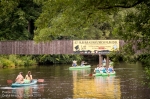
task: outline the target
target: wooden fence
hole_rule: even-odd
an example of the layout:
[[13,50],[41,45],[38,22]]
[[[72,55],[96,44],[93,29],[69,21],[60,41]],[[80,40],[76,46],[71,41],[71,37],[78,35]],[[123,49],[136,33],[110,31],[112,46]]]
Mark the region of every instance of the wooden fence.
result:
[[[73,40],[56,40],[49,42],[43,42],[37,43],[33,41],[27,40],[29,41],[1,41],[0,44],[0,54],[18,54],[29,55],[33,54],[31,55],[46,54],[74,54],[73,49]],[[123,46],[124,42],[122,41],[120,41],[120,46]]]
[[0,44],[0,54],[26,54],[24,55],[31,54],[73,54],[73,49],[72,51],[73,45],[72,40],[56,40],[49,42],[45,42],[37,43],[33,41],[1,41]]

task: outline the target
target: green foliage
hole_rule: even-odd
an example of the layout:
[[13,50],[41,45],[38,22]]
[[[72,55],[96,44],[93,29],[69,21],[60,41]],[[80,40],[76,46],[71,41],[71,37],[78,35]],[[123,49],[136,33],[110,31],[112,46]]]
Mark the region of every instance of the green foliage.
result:
[[42,64],[47,63],[52,63],[56,64],[57,63],[62,63],[60,64],[64,63],[62,64],[71,63],[72,63],[73,60],[81,61],[83,58],[82,56],[78,55],[67,55],[61,54],[59,55],[43,55],[33,56],[34,59],[40,63],[44,63]]
[[24,64],[24,66],[29,66],[36,65],[36,63],[37,65],[36,60],[32,59],[32,56],[23,56],[21,57],[20,57]]
[[39,41],[47,41],[51,40],[56,39],[62,36],[63,37],[67,37],[70,39],[105,39],[110,38],[111,34],[111,29],[110,25],[112,17],[111,13],[117,10],[113,9],[108,9],[110,10],[104,9],[100,9],[100,7],[106,7],[103,4],[107,3],[103,1],[100,2],[95,0],[94,1],[90,0],[48,0],[44,3],[43,8],[43,10],[40,16],[36,21],[35,23],[37,27],[37,31],[36,29],[34,40]]
[[1,60],[0,62],[0,68],[4,67],[3,66],[3,64]]
[[146,67],[145,68],[145,72],[144,72],[146,75],[146,81],[143,81],[144,86],[145,85],[148,85],[150,88],[150,67],[148,66]]
[[[34,40],[39,41],[46,41],[58,39],[120,39],[125,40],[126,44],[121,50],[121,54],[113,54],[114,61],[122,57],[127,61],[135,61],[136,57],[136,50],[140,50],[144,53],[149,53],[150,46],[146,46],[150,44],[150,39],[149,35],[150,31],[149,25],[150,27],[150,10],[149,3],[150,5],[150,0],[112,0],[114,1],[108,0],[20,0],[22,1],[16,0],[1,0],[0,5],[0,13],[1,11],[0,18],[0,40],[24,40],[33,39],[34,31],[35,28],[35,33]],[[78,58],[75,60],[81,60],[82,58],[81,56],[61,55],[41,55],[40,57],[36,57],[36,59],[43,63],[48,61],[54,63],[66,63],[71,62],[74,58]],[[25,62],[23,62],[13,56],[8,57],[17,65],[24,65],[35,64],[30,61],[31,57],[24,58]],[[141,61],[144,60],[140,57]],[[36,29],[34,25],[35,21]],[[16,58],[19,61],[15,61]]]
[[111,58],[111,59],[113,62],[117,62],[121,59],[119,58],[123,58],[122,54],[117,52],[112,52],[107,55]]
[[15,65],[16,66],[24,66],[24,62],[20,59],[20,56],[16,55],[9,55],[8,58],[8,60],[12,61]]
[[1,26],[0,33],[0,40],[24,40],[33,39],[34,21],[35,20],[36,20],[40,13],[41,9],[40,5],[38,5],[32,0],[26,1],[28,0],[20,0],[22,1],[16,0],[8,0],[10,1],[5,0],[1,0],[0,5],[0,13],[1,11],[0,18],[0,28]]
[[33,60],[31,56],[27,56],[17,55],[1,55],[0,58],[0,67],[2,68],[6,67],[10,67],[25,66],[29,66],[37,64],[35,60],[34,59]]
[[[150,38],[149,33],[150,33],[149,24],[150,15],[147,13],[150,13],[150,10],[149,5],[150,1],[148,0],[147,1],[143,1],[143,3],[141,3],[133,8],[123,10],[123,12],[121,9],[120,13],[117,14],[122,17],[118,18],[120,21],[119,20],[116,24],[115,22],[115,27],[113,33],[114,34],[115,34],[120,38],[122,39],[127,43],[123,46],[122,51],[124,54],[126,59],[128,60],[132,58],[133,60],[138,57],[137,56],[137,55],[141,58],[138,58],[138,60],[144,63],[149,63],[148,60],[149,56],[149,52],[150,46],[149,47],[150,42]],[[137,54],[137,51],[140,52]],[[145,56],[145,60],[144,58]]]
[[137,58],[137,60],[141,62],[144,66],[149,66],[150,68],[150,59],[149,61],[150,57],[150,54],[148,53],[144,53],[146,54],[139,55]]
[[2,62],[0,62],[3,68],[8,67],[15,67],[15,64],[11,61],[5,58],[0,58],[0,61]]

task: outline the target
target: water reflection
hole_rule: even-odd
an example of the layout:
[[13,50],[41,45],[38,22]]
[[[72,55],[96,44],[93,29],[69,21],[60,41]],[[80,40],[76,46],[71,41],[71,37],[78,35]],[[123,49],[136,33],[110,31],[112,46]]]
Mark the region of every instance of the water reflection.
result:
[[[123,64],[119,64],[115,66],[116,76],[107,76],[103,77],[99,76],[97,77],[89,76],[93,71],[95,67],[93,65],[92,67],[88,69],[76,70],[69,70],[70,65],[66,65],[62,66],[45,66],[35,68],[31,70],[34,78],[40,79],[44,79],[44,83],[39,83],[35,85],[26,87],[20,87],[16,88],[8,87],[9,86],[6,81],[9,79],[15,79],[16,75],[20,71],[27,72],[28,70],[27,68],[21,69],[10,69],[9,71],[4,70],[0,70],[0,79],[1,77],[0,88],[1,98],[6,99],[15,99],[17,98],[15,95],[20,94],[20,96],[23,95],[23,97],[17,97],[20,98],[25,99],[24,95],[28,96],[33,95],[32,97],[28,97],[28,99],[78,99],[130,99],[150,99],[150,94],[149,96],[150,89],[147,85],[143,86],[141,83],[145,78],[144,72],[142,68],[144,68],[141,66],[136,64],[136,65]],[[15,96],[7,96],[11,94]],[[18,89],[18,88],[22,88],[23,89]],[[23,91],[18,91],[21,90]],[[9,97],[11,98],[6,98]]]
[[44,85],[43,84],[39,84],[39,85],[28,86],[22,87],[1,87],[0,89],[3,89],[2,93],[1,91],[2,95],[1,93],[1,98],[6,98],[17,99],[15,98],[20,99],[28,98],[32,99],[41,97],[44,91]]
[[76,70],[72,71],[73,79],[73,98],[88,98],[86,97],[91,98],[106,98],[106,95],[108,99],[120,99],[121,95],[120,86],[120,80],[118,79],[114,76],[103,76],[91,77],[89,76],[90,70],[89,70],[83,69],[85,70]]
[[105,98],[106,96],[110,98],[108,99],[120,99],[121,95],[120,86],[120,80],[118,79],[114,76],[98,76],[94,78],[95,82],[94,85],[95,83],[95,89],[98,91],[95,92],[95,96],[96,95],[102,98]]

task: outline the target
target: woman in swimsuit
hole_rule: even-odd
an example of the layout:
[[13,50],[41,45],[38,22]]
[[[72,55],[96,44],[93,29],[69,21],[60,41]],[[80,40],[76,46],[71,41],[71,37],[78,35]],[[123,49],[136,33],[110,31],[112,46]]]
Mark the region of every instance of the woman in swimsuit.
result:
[[28,71],[27,75],[25,77],[25,81],[23,82],[27,83],[30,83],[32,80],[33,79],[30,71]]

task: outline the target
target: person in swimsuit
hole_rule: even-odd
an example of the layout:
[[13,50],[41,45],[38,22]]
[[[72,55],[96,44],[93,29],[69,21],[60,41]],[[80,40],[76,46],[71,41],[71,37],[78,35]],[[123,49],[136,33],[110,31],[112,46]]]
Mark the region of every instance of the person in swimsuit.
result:
[[27,75],[25,77],[25,81],[23,82],[27,83],[30,83],[32,80],[33,79],[30,71],[28,71]]
[[22,76],[22,72],[20,72],[18,76],[17,76],[15,81],[17,82],[15,83],[24,83],[24,77]]

